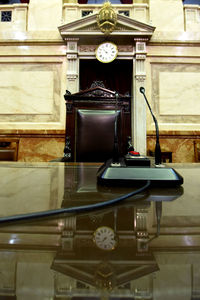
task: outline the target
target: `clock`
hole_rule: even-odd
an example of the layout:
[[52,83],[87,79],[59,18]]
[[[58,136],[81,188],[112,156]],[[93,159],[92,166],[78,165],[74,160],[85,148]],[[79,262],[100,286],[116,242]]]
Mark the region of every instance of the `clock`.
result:
[[105,42],[101,44],[96,48],[96,57],[100,62],[105,63],[109,63],[113,61],[117,56],[118,52],[117,46],[114,43],[110,42]]
[[113,229],[107,226],[102,226],[98,228],[97,228],[95,232],[94,233],[93,242],[94,240],[95,245],[99,248],[103,250],[113,250],[116,248],[117,242],[115,235],[115,233]]

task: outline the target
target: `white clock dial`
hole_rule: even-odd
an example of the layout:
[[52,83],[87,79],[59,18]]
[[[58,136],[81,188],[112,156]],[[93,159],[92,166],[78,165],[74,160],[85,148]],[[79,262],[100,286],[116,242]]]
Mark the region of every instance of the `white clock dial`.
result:
[[111,250],[115,249],[117,242],[115,236],[114,230],[112,228],[105,226],[100,226],[94,233],[94,241],[97,247],[103,250]]
[[104,42],[97,47],[96,52],[96,57],[100,62],[107,63],[111,62],[117,57],[118,51],[117,47],[114,43],[108,42]]

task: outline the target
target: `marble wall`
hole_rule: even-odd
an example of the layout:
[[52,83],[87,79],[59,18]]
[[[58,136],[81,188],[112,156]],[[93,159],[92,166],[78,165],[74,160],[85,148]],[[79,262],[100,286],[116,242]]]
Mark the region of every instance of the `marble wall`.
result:
[[[173,162],[194,162],[194,141],[200,138],[199,94],[200,90],[199,87],[200,63],[198,51],[197,42],[184,42],[181,46],[177,41],[173,46],[173,42],[165,41],[163,45],[158,46],[152,42],[148,46],[148,57],[147,76],[152,79],[148,81],[148,86],[147,93],[149,101],[156,116],[158,121],[161,136],[160,140],[161,144],[161,150],[165,152],[172,152],[172,156]],[[147,149],[153,151],[155,143],[155,139],[153,137],[153,133],[155,126],[151,116],[147,111]]]
[[32,162],[36,161],[40,162],[47,162],[52,160],[56,158],[60,158],[63,157],[64,143],[65,138],[64,137],[64,133],[61,138],[54,133],[54,136],[46,134],[48,135],[46,136],[43,134],[38,137],[38,133],[35,138],[31,132],[31,137],[23,137],[23,135],[20,139],[19,148],[18,161],[25,161]]
[[[184,23],[184,19],[183,15],[184,13],[182,0],[151,0],[149,1],[150,11],[150,19],[152,23],[156,28],[157,33],[158,32],[164,32],[168,31],[173,32],[182,31],[183,29]],[[162,18],[160,14],[160,13],[162,12]]]
[[[62,85],[63,77],[62,79],[63,57],[57,58],[58,57],[49,58],[42,58],[37,56],[33,58],[32,47],[24,46],[23,50],[28,52],[28,55],[24,56],[20,53],[20,49],[18,49],[18,55],[21,55],[17,59],[8,57],[0,58],[0,79],[1,83],[0,90],[0,108],[1,114],[0,129],[49,129],[59,129],[64,127],[65,109]],[[15,49],[9,49],[11,53]]]
[[187,130],[195,130],[200,129],[200,118],[199,113],[200,109],[199,98],[200,89],[199,85],[200,65],[199,63],[191,62],[189,64],[185,58],[182,62],[175,60],[167,63],[163,58],[161,62],[155,62],[151,60],[151,75],[152,83],[151,81],[152,91],[151,95],[152,101],[152,106],[158,118],[160,130],[178,130],[182,131]]
[[[29,4],[0,5],[0,14],[8,10],[12,12],[12,22],[0,22],[0,137],[19,138],[19,150],[18,161],[46,161],[63,155],[65,123],[66,117],[64,99],[65,90],[74,88],[73,80],[66,80],[68,67],[66,56],[67,47],[59,33],[58,26],[83,18],[81,12],[90,9],[95,13],[99,11],[100,5],[80,5],[76,1],[56,0],[30,0]],[[158,120],[161,134],[161,140],[164,150],[172,150],[174,161],[194,161],[193,140],[199,139],[200,133],[200,105],[198,100],[200,89],[198,84],[200,69],[199,39],[200,5],[183,5],[182,0],[151,0],[147,1],[137,0],[131,5],[114,5],[117,12],[128,10],[131,18],[155,26],[155,31],[147,47],[147,56],[145,64],[146,70],[146,94]],[[155,131],[151,116],[147,110],[147,150],[153,150],[153,135]],[[162,11],[162,18],[159,16]],[[87,37],[84,43],[87,44]]]
[[[194,149],[194,141],[198,139],[196,138],[198,137],[200,141],[200,137],[199,132],[193,133],[186,132],[186,135],[180,135],[180,133],[175,132],[171,132],[170,131],[168,135],[165,133],[161,132],[160,139],[161,152],[168,152],[168,153],[172,152],[172,162],[178,163],[182,163],[195,162]],[[150,151],[150,153],[154,152],[155,148],[155,138],[154,134],[149,132],[147,136],[147,144],[148,154]]]

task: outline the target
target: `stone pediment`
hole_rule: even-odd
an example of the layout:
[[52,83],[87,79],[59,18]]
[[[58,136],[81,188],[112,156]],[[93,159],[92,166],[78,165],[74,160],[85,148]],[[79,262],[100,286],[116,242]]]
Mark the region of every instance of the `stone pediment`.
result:
[[[88,26],[87,24],[86,26],[76,30],[78,31],[76,32],[80,31],[78,32],[86,31],[90,31],[90,32],[92,31],[99,32],[99,26],[98,28],[97,23],[95,23],[93,24]],[[127,31],[131,32],[129,31],[133,32],[131,31],[136,32],[137,30],[137,29],[129,27],[123,24],[117,23],[115,31]]]
[[[97,14],[93,14],[93,15],[79,19],[73,22],[60,26],[59,29],[61,35],[63,39],[75,37],[79,38],[79,39],[83,38],[92,39],[90,38],[105,36],[104,33],[102,33],[97,24]],[[115,30],[108,36],[117,37],[121,36],[129,38],[138,37],[144,37],[150,39],[156,27],[149,25],[119,14],[117,14],[117,22]]]

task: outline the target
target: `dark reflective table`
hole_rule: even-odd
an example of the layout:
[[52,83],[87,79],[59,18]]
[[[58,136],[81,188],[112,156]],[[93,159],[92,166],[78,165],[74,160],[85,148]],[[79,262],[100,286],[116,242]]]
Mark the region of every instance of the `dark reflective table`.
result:
[[[96,210],[72,214],[63,213],[49,217],[11,222],[0,224],[0,299],[123,299],[177,299],[200,299],[200,168],[200,164],[174,164],[172,165],[184,178],[184,183],[181,187],[171,188],[151,188],[116,205]],[[116,198],[126,193],[133,191],[137,187],[104,187],[96,185],[96,172],[100,166],[89,164],[70,165],[57,163],[0,163],[0,216],[4,217],[58,209],[92,204]]]

